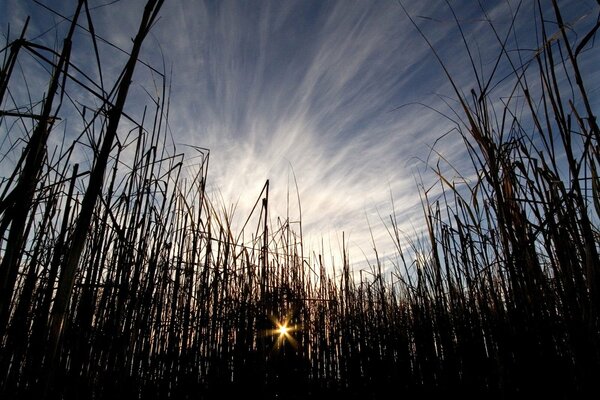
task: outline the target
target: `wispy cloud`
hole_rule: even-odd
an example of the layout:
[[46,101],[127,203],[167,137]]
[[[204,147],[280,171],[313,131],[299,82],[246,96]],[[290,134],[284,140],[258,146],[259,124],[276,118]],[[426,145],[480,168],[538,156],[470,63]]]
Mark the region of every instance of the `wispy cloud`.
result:
[[[426,122],[413,117],[413,112],[392,111],[410,101],[423,101],[425,93],[444,81],[437,74],[431,77],[429,51],[415,36],[396,2],[258,2],[249,7],[247,3],[226,2],[200,6],[194,9],[174,8],[162,19],[163,26],[172,30],[171,19],[182,29],[169,40],[169,59],[174,60],[174,111],[171,123],[178,140],[208,147],[212,153],[210,174],[211,188],[221,192],[226,202],[239,202],[238,211],[244,218],[266,179],[271,180],[273,212],[285,215],[286,199],[292,169],[298,179],[305,230],[317,238],[347,231],[353,242],[370,247],[366,215],[377,222],[377,208],[384,215],[390,211],[390,192],[404,209],[418,205],[418,197],[410,165],[429,151],[426,145],[439,135],[439,117]],[[425,90],[418,83],[430,83]]]
[[[160,20],[144,47],[143,59],[159,65],[164,54],[167,72],[173,67],[170,125],[175,141],[210,148],[209,189],[215,198],[221,196],[226,205],[237,204],[238,221],[244,221],[267,178],[271,183],[270,199],[274,215],[286,215],[288,189],[293,192],[290,210],[293,219],[298,218],[293,172],[297,178],[305,232],[316,247],[322,237],[335,244],[342,231],[350,237],[353,259],[362,258],[362,250],[370,254],[370,223],[381,254],[393,250],[380,219],[392,214],[391,197],[403,228],[409,232],[422,224],[415,172],[424,168],[433,144],[452,163],[466,163],[459,136],[452,133],[439,142],[435,140],[454,127],[449,118],[416,103],[423,103],[452,117],[451,87],[431,53],[396,1],[178,1],[166,2]],[[407,3],[410,13],[426,33],[465,93],[476,84],[456,24],[445,1]],[[497,40],[485,18],[495,23],[502,38],[506,34],[518,2],[485,2],[485,14],[470,1],[452,1],[452,5],[462,25],[467,43],[473,50],[477,69],[488,75],[493,69],[498,52]],[[127,50],[145,1],[125,1],[92,11],[98,33]],[[524,4],[517,22],[518,44],[511,36],[507,46],[525,55],[537,45],[527,21],[531,21],[532,5]],[[577,20],[590,11],[590,1],[566,3],[568,20]],[[138,96],[144,96],[143,88],[152,92],[151,84],[144,80],[144,70],[133,84]],[[22,20],[28,9],[19,2],[10,0],[14,19]],[[101,54],[119,60],[119,51],[102,45]],[[598,73],[588,66],[590,79],[598,80]],[[503,83],[499,80],[497,89],[500,97]],[[55,16],[47,25],[58,22]],[[42,33],[44,24],[35,28]]]

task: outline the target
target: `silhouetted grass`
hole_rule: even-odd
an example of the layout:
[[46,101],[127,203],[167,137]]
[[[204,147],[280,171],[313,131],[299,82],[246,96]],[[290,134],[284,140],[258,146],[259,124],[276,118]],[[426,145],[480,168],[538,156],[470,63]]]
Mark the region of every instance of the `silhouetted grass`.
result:
[[[302,230],[294,231],[290,219],[270,219],[267,180],[243,233],[232,232],[230,217],[205,195],[209,156],[206,149],[196,148],[193,166],[182,155],[165,151],[168,88],[165,83],[139,122],[125,113],[128,88],[142,43],[163,2],[149,1],[120,79],[107,94],[101,81],[77,88],[97,95],[97,110],[72,102],[84,128],[79,136],[56,150],[48,145],[49,135],[58,135],[59,104],[69,97],[63,82],[72,80],[71,39],[74,29],[85,29],[97,44],[87,1],[81,0],[60,54],[26,41],[26,26],[19,38],[5,47],[0,86],[2,96],[10,93],[17,55],[34,48],[52,70],[45,99],[25,113],[4,96],[0,122],[7,134],[21,136],[17,143],[3,145],[4,153],[22,151],[12,164],[3,157],[3,171],[11,171],[0,183],[1,292],[0,297],[0,392],[3,398],[223,398],[235,394],[273,398],[376,398],[430,394],[483,395],[497,399],[546,395],[563,399],[596,390],[600,367],[598,297],[599,131],[578,64],[597,27],[575,43],[570,43],[556,3],[553,17],[559,32],[550,38],[542,22],[539,48],[525,64],[517,63],[498,34],[498,56],[513,66],[511,96],[498,103],[489,88],[495,74],[483,77],[471,61],[478,84],[467,97],[449,75],[459,104],[456,127],[467,149],[474,178],[448,178],[440,164],[434,170],[438,185],[422,189],[425,242],[404,237],[395,216],[390,216],[389,232],[396,245],[398,262],[388,271],[379,256],[361,273],[352,272],[344,240],[343,265],[328,265],[324,254],[304,255]],[[78,151],[87,153],[89,164],[71,162]],[[282,323],[291,329],[286,336],[275,331]]]

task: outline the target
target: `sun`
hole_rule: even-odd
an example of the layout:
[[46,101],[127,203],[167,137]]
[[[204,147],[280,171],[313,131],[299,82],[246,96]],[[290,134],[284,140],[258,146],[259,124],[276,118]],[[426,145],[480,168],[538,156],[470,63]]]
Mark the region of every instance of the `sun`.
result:
[[292,347],[297,348],[297,343],[295,339],[291,334],[299,329],[297,325],[291,325],[291,316],[287,315],[284,320],[280,320],[275,317],[274,316],[270,317],[274,325],[274,329],[268,331],[271,336],[276,336],[275,348],[280,349],[285,343],[289,343]]
[[280,325],[277,330],[277,332],[281,335],[287,335],[289,331],[290,333],[290,328],[286,325]]

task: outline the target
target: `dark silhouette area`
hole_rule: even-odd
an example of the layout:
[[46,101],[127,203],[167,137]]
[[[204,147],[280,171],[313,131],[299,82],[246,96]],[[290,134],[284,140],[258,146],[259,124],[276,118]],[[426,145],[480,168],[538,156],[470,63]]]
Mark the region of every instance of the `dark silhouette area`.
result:
[[[482,77],[467,96],[448,74],[457,98],[458,131],[476,178],[452,180],[439,165],[432,185],[421,187],[426,242],[412,240],[401,232],[395,216],[389,216],[389,230],[397,248],[396,263],[389,267],[376,254],[364,274],[352,270],[344,240],[343,265],[328,265],[326,255],[306,254],[300,222],[270,217],[268,180],[246,225],[252,245],[241,242],[230,221],[206,195],[209,150],[186,146],[186,153],[166,151],[169,85],[162,71],[162,86],[139,120],[126,114],[129,88],[135,68],[153,68],[138,61],[144,40],[159,13],[163,1],[150,0],[140,14],[140,25],[114,87],[109,89],[74,62],[74,31],[84,32],[96,56],[98,43],[87,1],[79,0],[60,51],[27,41],[27,25],[1,49],[0,116],[3,132],[22,132],[19,142],[1,148],[13,157],[3,157],[0,195],[0,397],[4,399],[222,399],[237,396],[271,399],[339,398],[366,399],[439,394],[487,398],[570,397],[597,392],[600,373],[599,291],[600,134],[579,65],[582,58],[595,56],[590,50],[597,27],[572,39],[555,1],[552,15],[539,15],[539,49],[525,65],[512,64],[512,97],[495,102],[486,83],[493,77]],[[10,86],[23,84],[14,69],[25,52],[48,67],[48,91],[26,112],[10,105]],[[62,136],[57,127],[69,106],[82,129],[75,138],[65,136],[59,148],[49,138]],[[95,108],[71,100],[69,89],[94,97]],[[498,38],[498,57],[514,57]],[[78,151],[85,153],[90,163],[79,163]],[[93,67],[103,72],[103,59]]]

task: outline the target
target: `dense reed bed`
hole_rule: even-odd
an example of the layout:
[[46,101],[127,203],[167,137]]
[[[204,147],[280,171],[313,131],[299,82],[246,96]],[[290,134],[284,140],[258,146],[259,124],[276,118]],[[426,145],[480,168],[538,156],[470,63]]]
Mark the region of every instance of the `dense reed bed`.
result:
[[[342,265],[331,265],[325,255],[305,252],[300,224],[269,215],[269,182],[265,184],[243,232],[233,232],[230,219],[205,193],[209,158],[208,149],[186,148],[186,154],[167,151],[169,102],[165,74],[152,70],[164,82],[139,119],[127,114],[127,99],[134,68],[151,68],[138,62],[142,43],[163,2],[150,0],[141,14],[141,24],[115,86],[106,90],[101,72],[95,79],[72,61],[73,31],[86,31],[96,55],[98,43],[87,1],[80,0],[60,51],[28,42],[26,25],[4,49],[0,87],[2,133],[17,140],[4,140],[0,188],[0,341],[0,391],[2,398],[97,399],[221,398],[236,393],[274,398],[346,397],[365,398],[441,393],[509,398],[548,394],[563,399],[597,388],[600,366],[598,242],[600,134],[579,67],[596,30],[571,41],[557,6],[540,20],[556,22],[550,34],[547,23],[540,23],[540,47],[526,63],[513,63],[511,96],[498,103],[486,82],[493,80],[474,68],[479,83],[467,97],[457,88],[456,130],[463,138],[472,169],[445,176],[443,167],[434,169],[437,183],[422,186],[425,241],[409,240],[392,214],[388,226],[398,254],[375,260],[362,272],[353,271],[344,248]],[[35,57],[50,70],[46,94],[25,107],[14,103],[10,85],[19,85],[17,57]],[[81,132],[56,146],[61,118],[80,120]],[[87,105],[73,100],[68,89],[94,97]],[[498,57],[512,60],[502,37],[498,37]]]

